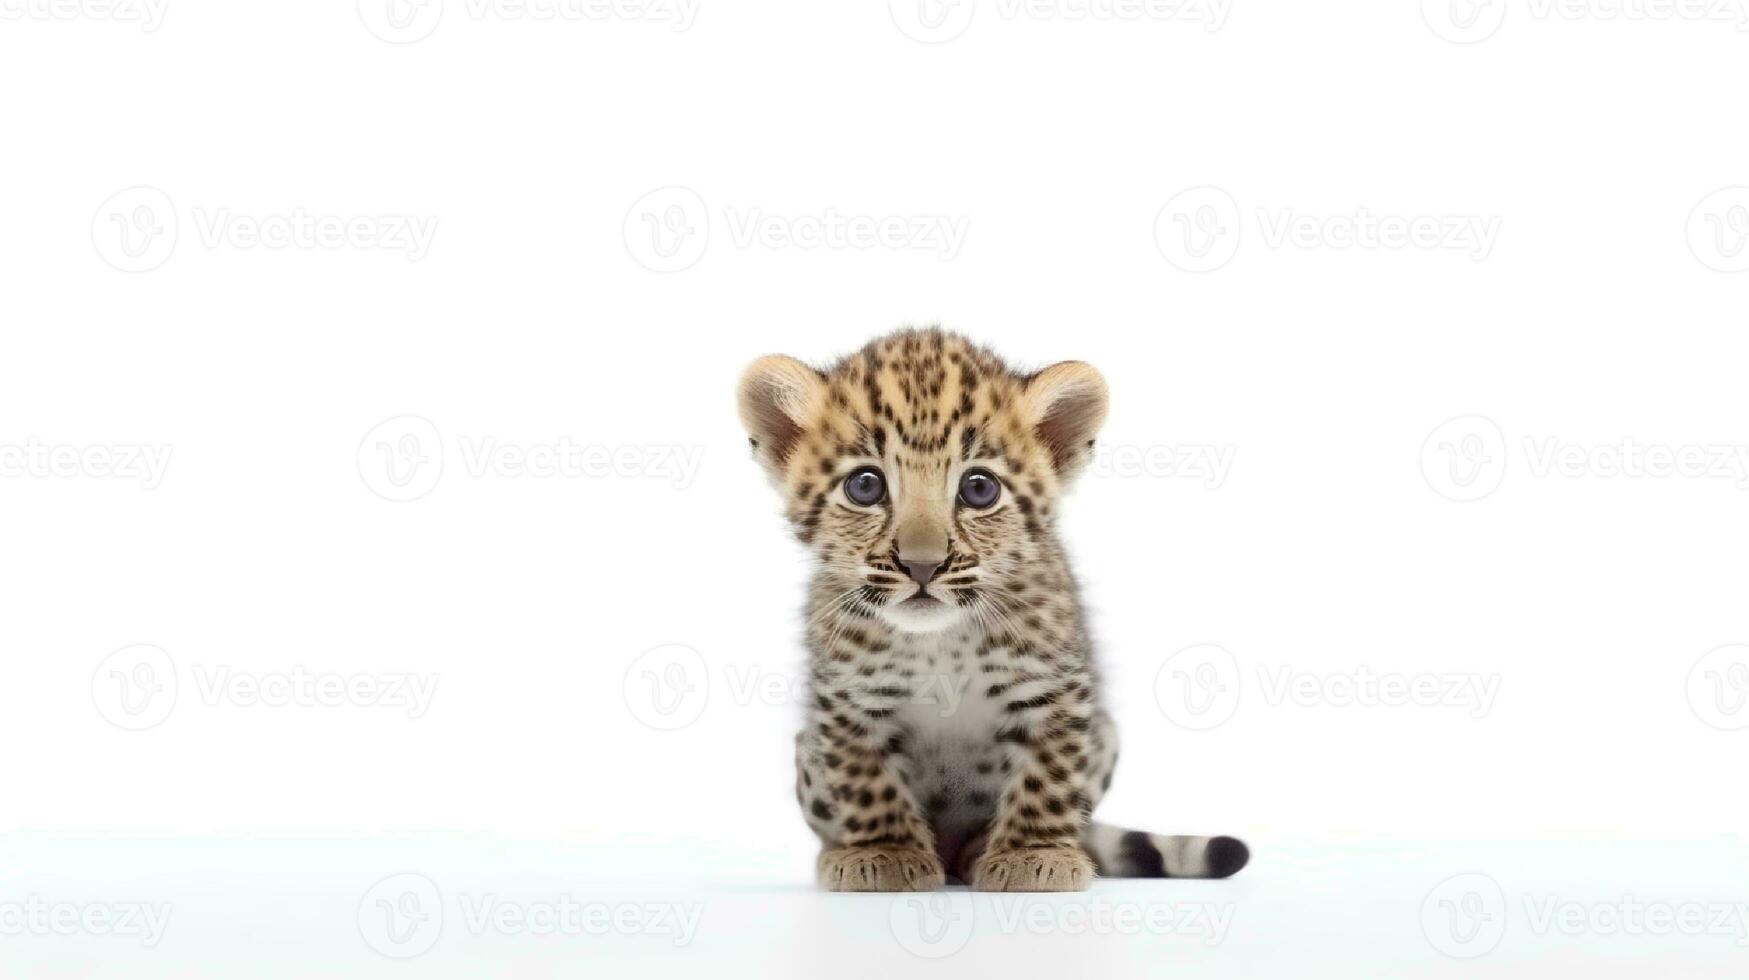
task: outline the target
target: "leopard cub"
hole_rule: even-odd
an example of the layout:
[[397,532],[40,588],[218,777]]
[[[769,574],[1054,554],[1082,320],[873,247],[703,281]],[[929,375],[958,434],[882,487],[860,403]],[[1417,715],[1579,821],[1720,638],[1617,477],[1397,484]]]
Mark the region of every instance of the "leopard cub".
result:
[[1090,645],[1071,572],[1054,528],[1059,498],[1088,461],[1109,400],[1102,376],[1088,364],[1064,361],[1034,373],[1015,372],[989,351],[941,330],[901,330],[822,370],[781,355],[757,359],[739,381],[739,411],[755,452],[781,493],[789,522],[814,559],[805,630],[810,659],[810,704],[796,744],[798,802],[824,847],[816,865],[822,886],[840,891],[899,891],[938,888],[950,871],[979,890],[1058,891],[1086,889],[1094,877],[1225,877],[1245,866],[1249,850],[1233,837],[1161,836],[1094,823],[1089,817],[1109,785],[1118,750],[1115,730],[1099,704]]

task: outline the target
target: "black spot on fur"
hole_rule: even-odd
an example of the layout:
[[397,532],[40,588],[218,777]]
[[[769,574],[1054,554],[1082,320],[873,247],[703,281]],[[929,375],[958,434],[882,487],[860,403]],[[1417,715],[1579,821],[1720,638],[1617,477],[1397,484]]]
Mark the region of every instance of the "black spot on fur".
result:
[[1160,878],[1168,877],[1164,864],[1164,858],[1147,833],[1139,831],[1131,831],[1124,834],[1120,841],[1120,851],[1126,863],[1129,876],[1137,877]]
[[1225,878],[1234,874],[1247,865],[1249,858],[1249,849],[1241,840],[1228,836],[1218,836],[1210,839],[1206,853],[1208,876],[1215,878]]

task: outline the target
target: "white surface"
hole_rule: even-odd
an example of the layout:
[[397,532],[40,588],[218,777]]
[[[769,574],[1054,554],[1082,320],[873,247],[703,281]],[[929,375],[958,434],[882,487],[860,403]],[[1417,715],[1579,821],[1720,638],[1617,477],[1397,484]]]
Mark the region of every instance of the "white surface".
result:
[[[147,25],[74,3],[0,3],[6,175],[0,190],[0,714],[6,757],[0,848],[31,855],[39,832],[149,835],[0,886],[120,900],[189,861],[191,896],[159,962],[250,954],[253,943],[363,971],[347,918],[360,884],[405,866],[489,883],[498,870],[478,852],[191,844],[209,832],[326,841],[414,833],[593,842],[640,834],[739,857],[693,894],[723,903],[688,955],[727,970],[778,935],[814,969],[845,949],[853,968],[883,962],[878,905],[803,890],[812,845],[791,798],[802,562],[732,416],[732,380],[757,353],[829,359],[904,321],[942,321],[1031,366],[1074,357],[1100,366],[1114,391],[1106,459],[1068,502],[1065,520],[1126,748],[1102,817],[1155,831],[1236,834],[1260,843],[1258,868],[1230,886],[1165,885],[1163,894],[1243,894],[1247,912],[1224,944],[1062,944],[1065,963],[1127,956],[1298,969],[1323,954],[1359,973],[1454,972],[1410,928],[1427,887],[1469,867],[1533,891],[1633,862],[1647,895],[1699,902],[1749,897],[1741,879],[1703,877],[1733,865],[1703,842],[1742,832],[1749,723],[1749,467],[1744,295],[1749,257],[1749,32],[1676,5],[1505,5],[1245,3],[1076,20],[1069,5],[741,2],[569,20],[465,0],[419,6],[398,33],[375,1],[279,4],[173,0]],[[1649,950],[1717,960],[1726,945],[1528,937],[1514,926],[1489,964],[1589,955],[1597,972],[1629,972]],[[1347,843],[1379,838],[1476,841],[1414,854]],[[581,890],[601,864],[581,859],[563,872]],[[1486,840],[1532,840],[1496,864]],[[1273,862],[1269,840],[1308,842]],[[471,955],[452,934],[434,958]],[[1581,898],[1619,891],[1588,877]]]
[[[12,889],[40,890],[42,900],[90,903],[102,894],[163,908],[161,938],[93,934],[0,936],[0,951],[14,975],[128,977],[329,976],[552,977],[590,975],[865,977],[924,975],[1074,975],[1305,976],[1740,977],[1749,966],[1749,902],[1741,899],[1749,852],[1731,843],[1419,842],[1320,844],[1262,842],[1254,867],[1227,881],[1112,881],[1078,895],[992,895],[953,890],[928,896],[824,896],[807,885],[805,858],[644,840],[563,844],[442,835],[378,838],[108,840],[18,835],[0,849]],[[1460,902],[1473,889],[1477,904],[1454,920],[1442,901]],[[393,933],[379,900],[387,898],[403,917]],[[1616,915],[1624,900],[1650,911]],[[408,890],[422,895],[411,906],[398,904]]]

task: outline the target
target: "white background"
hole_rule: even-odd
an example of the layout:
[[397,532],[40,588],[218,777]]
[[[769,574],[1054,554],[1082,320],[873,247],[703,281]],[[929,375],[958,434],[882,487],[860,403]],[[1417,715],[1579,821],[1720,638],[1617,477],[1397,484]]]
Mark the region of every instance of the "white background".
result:
[[[1749,424],[1744,302],[1749,283],[1749,32],[1739,6],[1364,3],[1078,4],[792,3],[551,9],[432,0],[397,29],[384,0],[268,5],[169,0],[167,7],[0,0],[6,179],[0,189],[0,732],[9,748],[0,825],[16,853],[137,834],[83,879],[53,862],[0,893],[98,901],[186,887],[156,874],[196,841],[237,841],[201,889],[271,894],[272,877],[231,884],[224,866],[329,867],[347,931],[321,969],[368,976],[387,966],[350,930],[355,896],[406,864],[361,840],[481,840],[455,873],[494,882],[493,847],[577,847],[665,868],[669,899],[761,881],[807,916],[813,844],[790,795],[804,552],[790,540],[733,414],[733,379],[751,357],[777,351],[822,363],[899,324],[941,322],[1031,368],[1070,357],[1101,367],[1114,393],[1105,464],[1079,484],[1064,517],[1126,748],[1103,818],[1162,831],[1240,834],[1259,856],[1235,887],[1267,922],[1285,864],[1393,839],[1467,842],[1401,876],[1402,972],[1456,968],[1413,925],[1423,894],[1453,873],[1504,875],[1508,904],[1537,891],[1480,841],[1584,845],[1587,869],[1661,840],[1737,885],[1603,879],[1573,900],[1742,901],[1749,638]],[[261,704],[248,688],[299,672],[386,686],[414,674],[434,692],[421,711],[354,692],[328,704]],[[1602,970],[1628,947],[1597,929],[1575,939],[1510,935],[1496,957],[1572,956]],[[44,974],[79,969],[87,945],[25,933],[0,942]],[[193,923],[120,973],[213,968]],[[1673,937],[1657,951],[1705,975],[1745,950],[1727,937]],[[1384,704],[1343,694],[1363,674],[1437,685],[1439,703]],[[779,955],[794,924],[754,916],[775,938],[711,953],[715,964]],[[540,474],[514,467],[556,446],[576,448],[582,471]],[[1184,677],[1218,679],[1204,712],[1184,713]],[[1260,927],[1221,946],[1230,968],[1276,933]],[[809,237],[833,224],[900,231],[876,241]],[[169,463],[153,475],[113,472],[139,446]],[[311,840],[345,841],[345,861],[296,858]],[[1166,470],[1165,459],[1226,459],[1219,474]],[[1312,692],[1284,698],[1271,685],[1285,675]]]

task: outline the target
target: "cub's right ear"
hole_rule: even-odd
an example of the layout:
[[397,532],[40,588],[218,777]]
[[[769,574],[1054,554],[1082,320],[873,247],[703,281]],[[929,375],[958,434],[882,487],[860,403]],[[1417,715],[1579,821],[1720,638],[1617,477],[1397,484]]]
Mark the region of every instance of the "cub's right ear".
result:
[[738,388],[738,407],[741,420],[749,435],[756,456],[777,477],[805,431],[815,423],[824,408],[826,388],[824,378],[812,368],[791,357],[772,355],[755,360],[742,374]]

